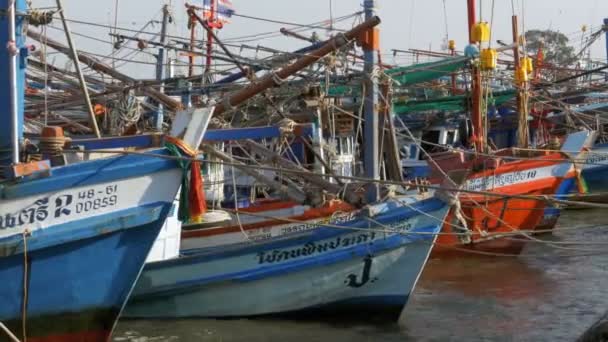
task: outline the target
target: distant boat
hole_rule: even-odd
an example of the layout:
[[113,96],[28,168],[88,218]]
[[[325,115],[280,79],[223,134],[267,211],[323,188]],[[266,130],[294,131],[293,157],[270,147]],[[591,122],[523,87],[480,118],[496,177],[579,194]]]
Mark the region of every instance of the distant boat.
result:
[[406,303],[416,283],[449,208],[447,204],[437,198],[415,200],[416,196],[391,198],[384,203],[372,204],[368,209],[344,213],[336,212],[319,220],[280,225],[296,233],[255,241],[191,250],[185,255],[177,259],[147,264],[124,314],[128,317],[166,318],[187,317],[216,317],[221,318],[335,312],[343,312],[353,314],[370,313],[377,311],[394,318],[398,316]]

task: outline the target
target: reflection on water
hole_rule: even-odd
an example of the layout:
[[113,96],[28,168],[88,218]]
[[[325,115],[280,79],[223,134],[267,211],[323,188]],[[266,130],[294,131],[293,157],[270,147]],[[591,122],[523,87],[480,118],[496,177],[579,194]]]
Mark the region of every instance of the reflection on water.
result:
[[[599,210],[566,211],[557,227],[564,228],[597,226],[593,229],[559,231],[553,236],[542,237],[547,243],[529,242],[522,254],[526,257],[480,257],[429,261],[417,288],[398,324],[371,325],[321,322],[301,322],[270,320],[226,320],[124,321],[119,324],[114,341],[144,342],[151,341],[308,341],[483,341],[573,341],[608,309],[608,300],[604,284],[608,277],[608,251],[603,243],[608,243],[608,218]],[[594,245],[580,245],[562,244],[569,241],[586,241]],[[606,254],[596,252],[603,249]]]

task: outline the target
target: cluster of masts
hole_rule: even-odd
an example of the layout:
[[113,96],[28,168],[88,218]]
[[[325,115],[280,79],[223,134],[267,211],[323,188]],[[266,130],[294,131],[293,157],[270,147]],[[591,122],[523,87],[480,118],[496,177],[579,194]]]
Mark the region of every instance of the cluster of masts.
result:
[[[177,111],[190,107],[217,106],[210,128],[240,128],[278,125],[287,121],[302,125],[318,121],[324,134],[331,137],[348,136],[353,137],[350,153],[367,164],[368,168],[354,162],[355,175],[371,168],[373,172],[364,175],[372,179],[400,179],[397,139],[363,141],[363,127],[375,130],[375,139],[403,135],[403,131],[396,131],[389,114],[399,103],[410,104],[426,100],[429,95],[419,96],[420,91],[463,97],[463,110],[470,111],[472,120],[470,145],[482,154],[490,152],[492,143],[486,145],[494,90],[515,90],[514,104],[520,116],[517,147],[529,147],[528,118],[537,107],[564,111],[577,126],[596,129],[603,125],[604,118],[572,111],[569,105],[547,91],[550,87],[574,88],[578,91],[602,90],[605,86],[595,75],[601,75],[602,68],[588,71],[587,78],[580,77],[583,72],[572,69],[574,75],[551,82],[542,77],[544,71],[552,71],[559,67],[541,63],[540,57],[526,54],[525,39],[518,32],[517,16],[513,16],[513,42],[496,48],[492,46],[490,27],[487,22],[476,22],[473,9],[469,44],[458,54],[455,41],[449,41],[447,53],[420,50],[392,51],[442,59],[402,70],[383,61],[379,50],[377,32],[347,41],[342,48],[286,79],[275,73],[279,66],[304,56],[322,43],[317,33],[307,35],[300,30],[324,28],[318,24],[304,25],[295,29],[281,28],[277,33],[310,43],[312,46],[289,53],[262,46],[239,45],[223,41],[216,32],[220,26],[209,21],[200,8],[186,7],[191,33],[190,39],[167,34],[167,24],[172,21],[170,9],[164,5],[160,40],[142,39],[140,35],[114,27],[110,34],[115,51],[108,58],[113,62],[109,64],[100,55],[75,49],[47,35],[45,26],[39,32],[33,28],[28,29],[28,37],[37,41],[37,48],[29,56],[26,113],[26,133],[38,134],[46,125],[61,125],[72,135],[115,136],[167,132]],[[136,79],[116,67],[116,63],[138,62],[130,59],[118,60],[118,50],[126,48],[151,55],[157,58],[155,79]],[[229,95],[249,84],[255,87],[263,78],[273,86],[240,106],[228,100]],[[80,34],[69,30],[68,23],[87,24],[63,17],[64,11],[42,13],[34,11],[37,25],[53,25],[52,19],[62,21],[67,37]],[[70,56],[72,66],[87,65],[83,72],[49,64],[48,50],[54,50]],[[175,59],[167,59],[169,52],[187,58],[185,77],[174,75]],[[331,170],[331,164],[321,156],[330,152],[332,146],[320,146],[310,164],[320,163],[325,171]],[[362,124],[376,114],[379,107],[387,119],[380,119],[382,129]],[[244,57],[245,48],[266,53],[264,58]],[[205,30],[206,38],[200,41],[195,34],[197,25]],[[341,21],[360,17],[363,11],[335,19]],[[499,59],[499,54],[512,51],[513,61]],[[416,73],[425,74],[420,81],[410,82],[410,75]],[[340,38],[344,32],[332,26],[334,36]],[[374,146],[379,153],[365,152],[366,145]],[[384,160],[364,158],[371,155],[381,156]],[[195,61],[203,57],[206,63],[198,66]],[[597,39],[599,33],[595,32],[589,36]],[[314,141],[303,139],[312,147]],[[135,41],[137,48],[127,46]]]

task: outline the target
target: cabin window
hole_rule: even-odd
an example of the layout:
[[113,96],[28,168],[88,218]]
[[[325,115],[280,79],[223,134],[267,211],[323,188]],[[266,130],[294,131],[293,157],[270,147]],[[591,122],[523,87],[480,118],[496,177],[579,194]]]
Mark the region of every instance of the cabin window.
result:
[[453,145],[455,144],[456,132],[454,131],[448,131],[447,133],[446,144]]
[[431,151],[436,148],[436,144],[439,144],[440,133],[442,133],[438,130],[431,130],[425,132],[422,137],[422,141],[421,145],[423,149],[427,151]]

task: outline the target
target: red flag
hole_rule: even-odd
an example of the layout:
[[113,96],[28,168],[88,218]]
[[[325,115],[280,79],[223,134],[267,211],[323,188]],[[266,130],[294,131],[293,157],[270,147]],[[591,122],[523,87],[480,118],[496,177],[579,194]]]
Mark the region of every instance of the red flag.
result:
[[200,162],[192,162],[190,178],[189,205],[190,217],[190,221],[194,223],[201,223],[203,220],[203,216],[207,210],[206,206],[206,202],[205,195],[203,187],[203,179],[201,173]]

